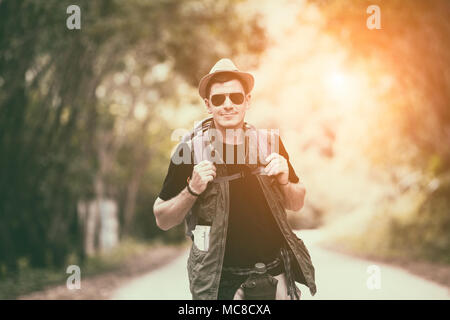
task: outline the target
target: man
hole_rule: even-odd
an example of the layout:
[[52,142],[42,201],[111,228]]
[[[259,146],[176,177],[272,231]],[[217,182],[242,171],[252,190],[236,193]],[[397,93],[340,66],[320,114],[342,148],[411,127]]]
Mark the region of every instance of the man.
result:
[[203,121],[189,134],[183,138],[172,158],[162,190],[154,205],[154,212],[157,224],[162,230],[167,230],[185,221],[186,233],[193,241],[188,261],[188,270],[192,299],[244,299],[245,295],[243,284],[252,272],[256,263],[261,262],[265,264],[268,274],[275,278],[276,299],[300,299],[300,291],[295,284],[295,280],[308,286],[312,294],[316,292],[314,269],[308,251],[301,240],[296,237],[287,223],[285,209],[297,211],[303,207],[306,190],[290,164],[288,155],[279,137],[266,130],[258,130],[244,121],[245,113],[249,109],[254,79],[251,74],[239,71],[230,59],[220,59],[199,84],[199,93],[212,117]]

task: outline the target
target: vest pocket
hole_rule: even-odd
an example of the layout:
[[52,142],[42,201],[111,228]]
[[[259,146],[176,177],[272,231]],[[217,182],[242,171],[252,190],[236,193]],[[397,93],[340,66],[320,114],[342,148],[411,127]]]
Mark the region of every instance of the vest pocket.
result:
[[202,224],[208,225],[212,225],[217,208],[218,195],[218,191],[219,185],[215,183],[210,183],[203,193],[199,197],[196,204],[199,220]]
[[201,283],[204,282],[205,275],[201,274],[200,270],[203,265],[204,260],[208,252],[199,250],[193,241],[192,244],[189,256],[187,263],[187,269],[188,273],[190,290],[192,294],[194,300],[199,298],[199,288],[202,287]]
[[202,264],[206,256],[207,252],[208,251],[203,251],[198,248],[193,241],[191,248],[188,260],[188,272],[191,274],[197,270]]
[[209,252],[200,250],[195,244],[196,243],[192,243],[192,245],[190,253],[188,260],[188,274],[191,281],[197,279],[198,282],[198,277],[201,276],[199,272],[200,272],[203,267],[203,263],[208,253]]
[[198,263],[201,262],[203,262],[203,260],[206,255],[207,251],[200,250],[195,244],[193,241],[192,245],[192,249],[191,251],[193,260]]

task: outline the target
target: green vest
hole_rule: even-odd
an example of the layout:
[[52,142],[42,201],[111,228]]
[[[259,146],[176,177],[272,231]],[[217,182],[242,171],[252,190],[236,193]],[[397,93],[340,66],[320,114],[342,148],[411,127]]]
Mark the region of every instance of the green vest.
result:
[[[204,192],[200,195],[191,209],[185,217],[186,235],[192,238],[192,232],[199,220],[211,226],[209,238],[209,249],[205,251],[199,250],[193,241],[187,264],[191,292],[194,300],[217,300],[226,243],[230,200],[229,195],[229,181],[222,178],[228,176],[225,164],[220,159],[216,163],[217,175],[215,180],[209,184]],[[266,175],[257,174],[256,177],[261,187],[273,216],[296,260],[291,262],[291,268],[295,281],[307,285],[312,295],[316,294],[315,271],[309,253],[302,240],[293,233],[287,221],[286,212],[283,205],[283,195],[275,179]],[[268,131],[258,130],[246,123],[244,128],[246,139],[246,160],[258,148],[262,152],[260,159],[265,159],[269,155],[271,141],[279,141],[266,136]],[[183,142],[187,142],[192,151],[199,151],[194,146],[203,145],[202,155],[214,153],[214,143],[207,134],[213,125],[212,117],[204,120],[188,135],[183,138]],[[193,152],[193,157],[199,162],[201,158],[198,153]],[[251,169],[257,169],[262,164],[250,164]],[[258,141],[257,146],[247,141]],[[257,140],[251,139],[259,135]]]

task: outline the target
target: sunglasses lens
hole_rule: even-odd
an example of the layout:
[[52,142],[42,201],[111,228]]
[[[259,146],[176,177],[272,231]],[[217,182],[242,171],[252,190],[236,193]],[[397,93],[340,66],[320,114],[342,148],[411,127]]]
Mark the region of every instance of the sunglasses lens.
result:
[[[224,103],[226,98],[226,94],[216,94],[211,96],[211,101],[214,106],[220,106]],[[244,95],[241,93],[233,93],[229,94],[230,99],[234,104],[241,105],[244,101]]]
[[218,106],[222,105],[225,100],[225,95],[223,94],[216,94],[211,97],[211,101],[214,106]]
[[230,96],[231,101],[235,104],[241,105],[244,101],[244,95],[241,93],[231,93]]

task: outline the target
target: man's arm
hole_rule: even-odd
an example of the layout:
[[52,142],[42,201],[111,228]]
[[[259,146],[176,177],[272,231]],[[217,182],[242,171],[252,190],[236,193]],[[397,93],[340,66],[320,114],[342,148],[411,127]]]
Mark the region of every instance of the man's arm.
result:
[[303,208],[306,191],[304,186],[301,182],[295,183],[288,182],[286,185],[281,185],[280,188],[282,190],[284,198],[284,207],[289,210],[298,211]]
[[287,159],[277,153],[273,153],[267,157],[266,161],[268,163],[265,169],[268,176],[272,176],[276,177],[282,191],[284,198],[284,207],[289,210],[298,211],[303,207],[306,193],[306,190],[304,186],[301,182],[295,183],[291,183],[289,180],[289,169]]
[[[156,220],[156,222],[159,228],[166,231],[182,222],[188,212],[196,201],[197,197],[191,194],[186,187],[176,196],[165,201],[158,197],[154,204],[153,210]],[[214,179],[216,175],[216,168],[212,162],[205,160],[194,166],[192,178],[189,182],[190,189],[195,193],[200,194],[206,189],[208,183]]]
[[197,197],[189,193],[186,186],[177,196],[165,201],[158,197],[154,204],[153,209],[157,224],[159,228],[165,231],[181,223],[188,212],[196,201]]

